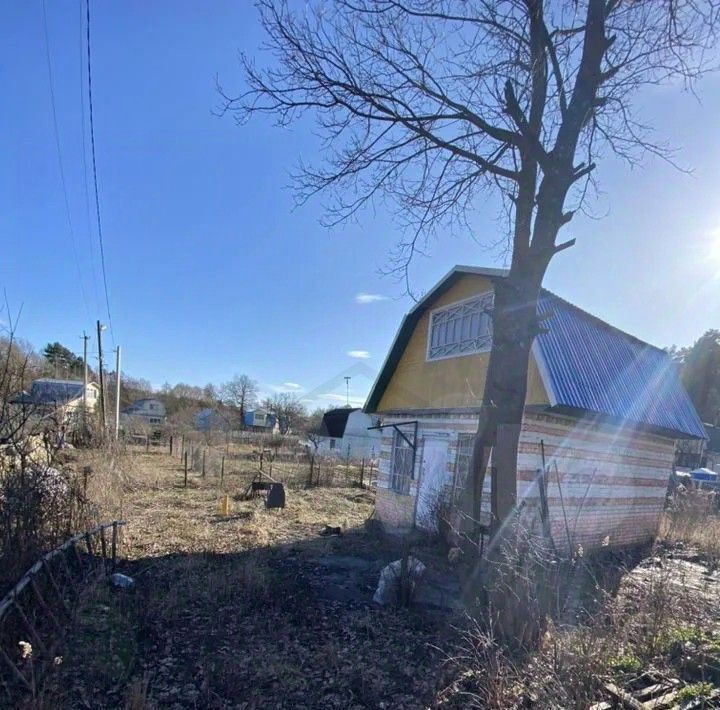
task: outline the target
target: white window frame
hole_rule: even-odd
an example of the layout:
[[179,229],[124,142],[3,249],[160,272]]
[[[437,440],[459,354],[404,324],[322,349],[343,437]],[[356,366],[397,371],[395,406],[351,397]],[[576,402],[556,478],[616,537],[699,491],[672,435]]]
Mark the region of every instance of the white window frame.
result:
[[[388,485],[389,489],[399,495],[410,495],[410,489],[411,483],[414,479],[413,461],[414,455],[413,448],[402,435],[396,429],[393,433],[393,438],[391,452],[389,478]],[[403,449],[403,457],[409,457],[410,461],[409,469],[409,475],[403,475],[395,471],[396,456],[398,449]]]
[[[476,437],[476,433],[460,432],[457,437],[453,478],[452,487],[453,492],[452,496],[453,504],[457,505],[464,491],[466,490],[470,471],[470,465],[472,458],[472,454]],[[465,462],[467,458],[467,471],[461,471]],[[463,451],[463,444],[468,445],[469,451]]]
[[433,362],[453,358],[463,357],[491,351],[492,344],[492,320],[490,320],[490,336],[487,345],[479,348],[462,352],[458,352],[442,355],[431,356],[433,329],[433,323],[436,315],[457,307],[472,301],[479,300],[485,310],[492,310],[494,303],[494,291],[490,290],[483,293],[469,297],[435,309],[431,310],[429,315],[426,354],[426,361]]

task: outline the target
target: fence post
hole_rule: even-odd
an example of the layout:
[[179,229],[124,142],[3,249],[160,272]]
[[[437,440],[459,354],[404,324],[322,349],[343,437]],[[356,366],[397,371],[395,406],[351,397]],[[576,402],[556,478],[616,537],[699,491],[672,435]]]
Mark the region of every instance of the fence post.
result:
[[259,467],[262,472],[263,468],[264,450],[261,443],[260,459],[260,463]]
[[149,433],[146,437],[146,453],[149,453],[150,441],[150,435]]
[[169,453],[171,457],[173,454],[173,435],[170,435],[169,442]]
[[182,461],[185,448],[185,438],[184,433],[181,437],[180,458],[181,462]]
[[202,457],[202,476],[205,477],[206,473],[206,450],[207,449],[203,448]]
[[364,488],[364,470],[365,462],[364,457],[361,462],[360,477],[360,488]]
[[188,453],[186,450],[184,453],[184,487],[187,488],[188,463]]
[[112,526],[111,554],[111,569],[114,573],[116,567],[117,553],[117,548],[118,526],[117,521],[113,521]]
[[221,486],[223,485],[224,479],[225,458],[225,455],[222,456],[221,465],[221,472],[220,476],[221,480]]

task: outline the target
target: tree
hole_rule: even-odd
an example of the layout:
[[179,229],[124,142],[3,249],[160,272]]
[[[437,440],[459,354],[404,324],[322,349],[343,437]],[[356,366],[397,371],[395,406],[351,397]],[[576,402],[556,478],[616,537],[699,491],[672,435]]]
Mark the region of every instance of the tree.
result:
[[43,350],[42,354],[53,368],[53,372],[56,377],[62,374],[69,377],[78,376],[82,376],[84,368],[84,364],[83,359],[57,341],[53,343],[48,343]]
[[305,424],[305,431],[309,434],[318,435],[322,433],[322,423],[324,415],[328,409],[319,407],[308,415]]
[[686,352],[682,367],[682,380],[703,422],[715,424],[720,416],[720,330],[708,330]]
[[296,432],[303,430],[307,416],[307,412],[305,407],[297,395],[291,393],[283,392],[266,398],[263,402],[264,407],[277,416],[281,433],[285,434],[291,431]]
[[258,383],[247,375],[244,374],[240,375],[235,375],[232,380],[221,385],[220,389],[221,399],[226,405],[234,407],[238,409],[240,416],[241,429],[245,427],[245,417],[246,411],[256,403],[258,394]]
[[506,278],[495,281],[493,316],[494,335],[470,472],[471,518],[478,521],[483,482],[491,448],[496,445],[493,480],[496,524],[515,507],[517,447],[524,406],[530,348],[549,313],[537,314],[538,292],[551,259],[575,241],[557,242],[560,229],[571,221],[593,186],[597,158],[608,149],[634,165],[649,153],[667,159],[667,147],[654,142],[651,131],[634,116],[634,101],[643,86],[681,79],[691,85],[713,64],[718,0],[340,0],[305,4],[294,13],[285,0],[257,0],[272,62],[263,68],[244,55],[241,62],[248,88],[233,97],[218,86],[223,101],[221,112],[233,112],[240,123],[255,114],[270,114],[284,127],[310,111],[317,119],[324,142],[321,166],[302,165],[296,178],[300,202],[322,191],[330,191],[327,220],[331,225],[354,216],[377,198],[393,201],[404,229],[390,269],[406,277],[413,255],[441,225],[470,230],[470,218],[482,192],[494,195],[503,206],[508,225],[500,240],[508,245],[510,268]]
[[203,388],[203,395],[207,401],[212,402],[216,402],[219,398],[219,394],[218,389],[215,385],[211,383],[207,383]]

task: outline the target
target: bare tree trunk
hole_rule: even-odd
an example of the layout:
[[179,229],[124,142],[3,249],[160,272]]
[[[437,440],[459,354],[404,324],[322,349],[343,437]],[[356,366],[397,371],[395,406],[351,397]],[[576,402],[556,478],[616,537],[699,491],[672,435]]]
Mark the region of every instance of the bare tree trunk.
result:
[[466,512],[471,518],[471,541],[478,543],[478,528],[481,517],[482,493],[491,452],[495,449],[491,524],[494,531],[511,514],[516,504],[517,476],[517,451],[527,391],[527,375],[532,344],[538,331],[536,304],[548,260],[527,257],[525,264],[514,265],[507,278],[496,280],[493,316],[493,343],[475,442],[470,464]]

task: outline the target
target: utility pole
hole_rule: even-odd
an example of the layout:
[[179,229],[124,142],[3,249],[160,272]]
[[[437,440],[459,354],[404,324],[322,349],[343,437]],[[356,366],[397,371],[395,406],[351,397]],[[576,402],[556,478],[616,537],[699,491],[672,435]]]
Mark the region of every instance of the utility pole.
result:
[[83,391],[83,400],[82,404],[83,408],[83,428],[87,429],[87,398],[88,376],[87,353],[89,336],[83,331],[83,364],[84,368],[83,373],[83,380],[84,384]]
[[101,417],[103,435],[106,430],[106,406],[104,388],[103,360],[102,349],[102,338],[101,333],[105,328],[98,319],[97,324],[98,354],[99,364],[100,395]]
[[115,440],[117,441],[119,437],[119,427],[120,405],[120,399],[121,377],[120,373],[121,357],[121,349],[119,344],[116,349],[116,390],[115,413]]
[[344,377],[346,384],[346,389],[347,407],[350,407],[349,394],[349,383],[351,378],[350,376],[346,376]]

